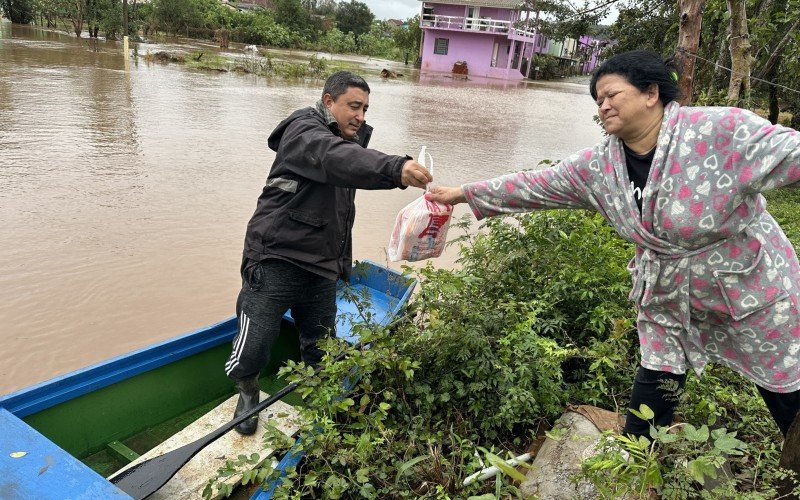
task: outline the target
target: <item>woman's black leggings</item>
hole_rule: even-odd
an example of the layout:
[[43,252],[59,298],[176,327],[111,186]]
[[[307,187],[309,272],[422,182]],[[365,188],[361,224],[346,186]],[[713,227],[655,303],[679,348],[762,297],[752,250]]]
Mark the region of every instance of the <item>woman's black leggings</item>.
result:
[[[671,425],[675,409],[678,403],[678,391],[683,388],[686,378],[685,374],[678,375],[667,372],[652,370],[640,366],[635,379],[631,399],[630,407],[637,410],[644,403],[653,411],[656,426]],[[758,387],[760,393],[773,417],[784,436],[788,433],[789,428],[800,410],[800,391],[789,393],[777,393]],[[628,412],[624,433],[649,437],[650,422],[643,420]]]

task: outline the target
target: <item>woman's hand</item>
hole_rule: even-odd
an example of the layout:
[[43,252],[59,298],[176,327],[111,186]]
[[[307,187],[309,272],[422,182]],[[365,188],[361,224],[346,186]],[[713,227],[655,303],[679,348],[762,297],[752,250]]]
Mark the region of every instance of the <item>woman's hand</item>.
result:
[[461,203],[465,203],[467,201],[465,196],[461,187],[447,187],[439,186],[437,187],[432,187],[425,195],[426,200],[433,201],[445,204],[454,205]]

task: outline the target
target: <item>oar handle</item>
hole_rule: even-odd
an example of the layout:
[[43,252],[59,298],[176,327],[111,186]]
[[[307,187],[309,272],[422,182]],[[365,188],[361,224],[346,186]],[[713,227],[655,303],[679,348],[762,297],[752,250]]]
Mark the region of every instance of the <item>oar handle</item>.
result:
[[[177,472],[184,465],[203,448],[220,437],[245,420],[262,411],[298,387],[301,382],[296,382],[286,386],[265,400],[261,402],[248,412],[232,420],[218,429],[195,441],[156,457],[140,463],[124,471],[109,479],[116,486],[137,500],[143,499],[151,495],[169,481]],[[403,315],[388,325],[389,329],[407,317]],[[346,357],[346,353],[342,352],[334,358],[332,362],[337,362]],[[367,348],[369,344],[359,343],[359,349]],[[317,366],[314,371],[315,375],[322,370],[322,366]]]

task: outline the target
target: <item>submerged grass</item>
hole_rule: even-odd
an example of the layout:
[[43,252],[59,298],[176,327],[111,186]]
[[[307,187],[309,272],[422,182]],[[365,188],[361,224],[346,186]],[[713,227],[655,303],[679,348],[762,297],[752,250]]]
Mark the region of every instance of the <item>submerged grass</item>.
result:
[[337,61],[333,62],[315,55],[310,56],[307,63],[296,63],[275,60],[269,52],[264,51],[236,58],[231,58],[197,51],[189,55],[160,51],[142,56],[145,61],[153,62],[185,64],[189,68],[201,70],[223,72],[234,72],[267,77],[277,77],[289,79],[324,79],[334,72],[344,69],[351,69],[357,65],[350,63]]

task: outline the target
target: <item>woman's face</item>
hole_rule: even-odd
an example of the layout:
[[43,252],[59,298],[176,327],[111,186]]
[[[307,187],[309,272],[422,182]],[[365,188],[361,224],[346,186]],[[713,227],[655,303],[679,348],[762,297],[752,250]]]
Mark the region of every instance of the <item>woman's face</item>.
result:
[[615,135],[623,140],[635,138],[644,133],[646,125],[651,122],[651,112],[663,108],[658,97],[658,86],[654,84],[647,91],[642,92],[628,82],[626,77],[616,74],[606,74],[597,79],[596,86],[598,111],[600,119],[607,133]]

